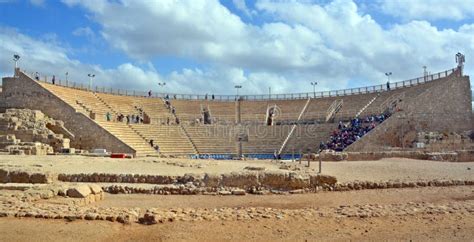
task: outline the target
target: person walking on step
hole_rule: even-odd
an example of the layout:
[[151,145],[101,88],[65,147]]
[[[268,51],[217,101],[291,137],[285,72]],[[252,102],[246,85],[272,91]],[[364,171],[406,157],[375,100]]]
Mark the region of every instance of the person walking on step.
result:
[[107,112],[106,115],[106,119],[107,121],[111,121],[111,116],[110,112]]
[[154,147],[154,140],[152,139],[150,139],[149,143],[151,147]]
[[53,75],[52,80],[52,84],[55,85],[55,75]]

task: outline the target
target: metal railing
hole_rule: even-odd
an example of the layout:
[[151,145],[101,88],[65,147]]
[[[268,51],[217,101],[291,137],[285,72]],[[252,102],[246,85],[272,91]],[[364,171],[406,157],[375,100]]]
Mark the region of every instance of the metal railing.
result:
[[[397,82],[390,83],[390,88],[389,90],[386,84],[346,89],[329,91],[298,93],[255,95],[215,95],[185,94],[163,93],[152,93],[151,97],[158,98],[164,98],[186,100],[208,100],[225,101],[246,100],[291,100],[298,99],[319,98],[343,96],[363,94],[374,93],[414,86],[442,78],[444,78],[455,72],[458,69],[455,68],[425,76]],[[147,97],[149,96],[147,91],[141,91],[122,89],[118,89],[110,87],[98,87],[100,86],[91,87],[85,84],[61,80],[59,79],[55,81],[55,85],[81,90],[89,91],[108,94],[141,97]],[[48,83],[52,83],[52,79],[47,76],[42,76],[39,81]],[[30,75],[23,69],[23,73],[34,79],[34,72]]]

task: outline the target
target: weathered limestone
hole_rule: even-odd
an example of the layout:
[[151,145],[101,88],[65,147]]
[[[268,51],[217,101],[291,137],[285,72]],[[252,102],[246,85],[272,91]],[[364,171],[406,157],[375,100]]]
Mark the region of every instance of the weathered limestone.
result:
[[69,197],[74,198],[78,198],[82,199],[80,203],[87,204],[88,204],[96,202],[104,199],[104,193],[102,189],[99,185],[93,184],[88,185],[82,184],[78,184],[80,185],[75,185],[67,189],[66,195]]
[[10,171],[8,170],[0,169],[0,183],[31,183],[35,184],[40,183],[44,184],[48,183],[52,183],[56,179],[54,175],[50,173],[38,173],[22,171],[18,171],[14,170]]
[[243,173],[239,172],[235,172],[228,174],[230,173],[224,174],[222,175],[222,179],[220,183],[221,186],[231,187],[250,188],[248,187],[258,186],[259,184],[259,180],[258,173],[252,172],[247,172]]
[[66,102],[59,98],[22,72],[18,72],[18,78],[3,78],[3,90],[0,95],[0,108],[6,109],[11,108],[27,108],[40,110],[49,117],[64,121],[64,127],[75,135],[71,140],[70,146],[83,150],[90,150],[96,148],[104,148],[115,153],[136,153],[133,149],[122,141],[105,130],[105,129],[85,115],[66,103]]
[[[52,149],[59,151],[63,148],[69,148],[69,138],[74,137],[64,126],[63,122],[46,117],[40,110],[18,109],[6,109],[5,113],[0,113],[0,135],[5,135],[6,138],[0,138],[0,147],[2,148],[6,147],[9,151],[12,149],[21,150],[25,150],[25,154],[38,154],[40,155],[47,152],[52,152]],[[33,146],[31,149],[21,148],[21,146]],[[48,150],[37,143],[45,144],[49,149]],[[40,152],[43,150],[47,150],[45,152]]]
[[84,198],[88,197],[91,193],[91,188],[87,185],[79,185],[68,189],[67,192],[67,196],[75,198]]
[[438,80],[432,82],[433,85],[425,91],[409,99],[403,101],[399,112],[394,113],[392,116],[362,138],[349,146],[346,150],[351,152],[364,151],[377,151],[384,150],[390,147],[404,148],[413,146],[417,138],[417,133],[420,129],[424,130],[442,132],[462,132],[473,128],[471,90],[469,78],[466,76],[460,77],[458,70],[448,77]]

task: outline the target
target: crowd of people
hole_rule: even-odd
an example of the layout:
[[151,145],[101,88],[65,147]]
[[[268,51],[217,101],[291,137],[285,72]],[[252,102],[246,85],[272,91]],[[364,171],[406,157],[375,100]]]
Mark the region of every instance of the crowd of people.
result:
[[390,113],[385,114],[368,116],[364,118],[355,118],[351,120],[347,123],[340,121],[336,130],[334,130],[329,140],[326,144],[321,143],[320,150],[329,149],[336,151],[343,151],[347,147],[353,143],[358,140],[370,131],[389,117]]
[[134,107],[138,112],[138,114],[129,114],[125,115],[121,113],[117,115],[115,120],[114,121],[113,115],[109,112],[106,113],[106,120],[109,121],[126,122],[127,124],[136,123],[134,124],[144,123],[145,119],[145,114],[142,108],[136,106]]

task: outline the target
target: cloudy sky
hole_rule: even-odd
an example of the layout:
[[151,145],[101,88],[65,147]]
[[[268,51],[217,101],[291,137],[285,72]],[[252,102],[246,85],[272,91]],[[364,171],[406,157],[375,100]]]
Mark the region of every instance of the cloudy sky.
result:
[[273,93],[312,92],[311,82],[318,81],[317,90],[330,90],[380,84],[387,81],[384,72],[392,72],[392,81],[422,76],[424,65],[433,73],[455,67],[454,55],[459,51],[466,55],[466,73],[471,74],[474,69],[470,59],[474,57],[474,0],[343,0],[327,1],[215,0],[109,0],[33,0],[29,1],[11,0],[0,0],[0,72],[2,76],[11,75],[13,67],[12,54],[17,53],[21,56],[20,65],[24,69],[64,79],[64,73],[68,72],[70,81],[88,83],[87,73],[96,73],[94,85],[139,90],[159,90],[158,82],[166,82],[165,92],[234,94],[233,85],[243,85],[241,93],[267,93],[270,86]]

